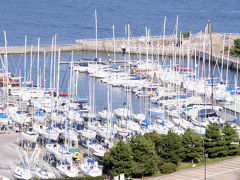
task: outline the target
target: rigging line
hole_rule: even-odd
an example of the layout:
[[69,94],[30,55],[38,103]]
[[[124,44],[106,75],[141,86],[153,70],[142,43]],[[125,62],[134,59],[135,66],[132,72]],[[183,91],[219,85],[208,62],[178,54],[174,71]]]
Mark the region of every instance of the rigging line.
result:
[[[62,84],[61,82],[60,91],[62,89],[64,81],[65,81],[65,76],[66,78],[67,69],[69,68],[69,62],[68,64],[66,68],[65,73],[63,77]],[[69,61],[70,63],[71,57],[71,55],[69,58]]]
[[18,62],[18,63],[15,73],[16,75],[19,68],[20,63],[22,59],[23,56],[22,53]]
[[[45,56],[46,60],[45,58],[45,68],[49,59],[50,60],[49,56],[50,56],[51,53],[47,53],[45,54],[49,54]],[[44,65],[39,68],[42,70],[41,73],[40,74],[42,80],[44,77],[44,71],[42,69],[44,68]],[[47,80],[46,79],[46,81],[47,81]]]
[[0,55],[0,58],[2,63],[2,67],[5,72],[5,67],[2,57],[2,55]]
[[[36,54],[36,52],[34,53],[33,54],[32,60],[33,58],[32,63],[31,65],[30,63],[30,69],[32,69],[34,62]],[[28,79],[30,79],[30,70],[28,74]],[[31,70],[32,75],[35,71]]]
[[16,71],[16,67],[14,62],[13,59],[12,55],[9,56],[12,58],[10,58],[14,67],[15,72]]

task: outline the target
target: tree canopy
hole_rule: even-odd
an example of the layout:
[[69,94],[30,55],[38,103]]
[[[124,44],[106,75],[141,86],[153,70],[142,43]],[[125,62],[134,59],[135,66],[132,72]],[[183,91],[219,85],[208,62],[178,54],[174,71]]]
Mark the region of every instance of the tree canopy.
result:
[[109,172],[113,175],[118,175],[122,173],[124,173],[127,177],[132,175],[132,174],[134,170],[134,162],[132,158],[132,150],[129,144],[127,143],[125,143],[121,140],[120,140],[117,145],[110,149],[110,152],[104,154],[103,163],[105,170],[105,171]]
[[183,151],[183,160],[186,161],[198,162],[201,157],[202,157],[203,153],[203,140],[200,134],[195,133],[193,130],[189,129],[187,129],[183,135],[182,137]]
[[204,137],[204,144],[205,152],[210,158],[214,158],[219,157],[226,156],[227,152],[227,150],[225,144],[225,139],[224,141],[223,136],[221,133],[221,129],[218,125],[217,123],[212,123],[214,124],[209,124]]
[[175,133],[170,130],[169,130],[167,135],[163,135],[162,142],[161,152],[160,154],[161,158],[162,158],[167,162],[171,162],[175,164],[176,164],[182,159],[183,155],[183,149],[181,136]]
[[224,140],[225,140],[227,151],[227,155],[231,156],[233,155],[237,155],[239,152],[239,140],[238,133],[235,126],[233,128],[230,123],[226,123],[222,130]]
[[150,139],[140,135],[135,135],[137,136],[133,136],[130,141],[130,145],[132,149],[133,155],[133,160],[135,161],[137,170],[136,168],[135,173],[137,175],[143,174],[141,175],[150,175],[154,173],[157,169],[157,165],[159,161],[159,159],[156,153],[154,144]]

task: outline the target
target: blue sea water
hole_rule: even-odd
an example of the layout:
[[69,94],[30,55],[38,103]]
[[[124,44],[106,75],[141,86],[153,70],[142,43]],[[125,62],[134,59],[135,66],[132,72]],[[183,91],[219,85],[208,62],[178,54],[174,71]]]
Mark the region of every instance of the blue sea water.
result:
[[56,32],[58,36],[57,43],[73,43],[76,39],[91,38],[95,38],[95,33],[94,10],[97,9],[98,21],[99,37],[112,37],[112,25],[115,25],[116,37],[121,37],[125,35],[125,25],[130,24],[131,28],[131,32],[133,36],[140,36],[145,35],[145,27],[150,28],[150,34],[156,36],[162,33],[163,20],[166,15],[167,19],[166,30],[167,34],[172,34],[176,21],[177,14],[179,17],[179,31],[190,31],[194,33],[204,30],[206,24],[209,19],[212,23],[212,30],[218,32],[230,32],[232,33],[239,32],[240,27],[239,23],[240,15],[240,2],[237,0],[229,0],[225,1],[219,0],[213,0],[209,1],[203,0],[153,0],[149,1],[145,0],[67,0],[63,1],[57,0],[22,0],[18,1],[14,0],[0,0],[0,14],[1,20],[0,33],[6,29],[9,45],[20,45],[24,44],[24,36],[28,34],[29,44],[37,44],[37,38],[41,37],[41,44],[51,44],[51,36],[53,36]]
[[[239,32],[240,26],[239,22],[240,16],[240,2],[237,0],[229,0],[225,1],[219,0],[210,0],[212,1],[200,0],[196,1],[192,0],[153,0],[149,1],[145,0],[69,0],[62,1],[58,0],[18,0],[1,0],[0,3],[0,46],[4,46],[4,40],[3,31],[6,30],[7,34],[8,46],[17,45],[24,45],[24,36],[28,35],[28,45],[32,44],[36,46],[38,37],[40,37],[40,44],[51,44],[52,37],[56,32],[57,36],[57,44],[74,43],[76,39],[95,38],[95,25],[94,10],[97,9],[98,25],[98,38],[112,37],[112,25],[115,25],[115,37],[121,37],[125,36],[125,26],[129,23],[132,36],[145,36],[145,27],[150,28],[150,35],[155,36],[160,36],[163,32],[163,21],[165,16],[167,17],[166,34],[173,34],[177,16],[179,16],[179,31],[190,31],[194,33],[204,30],[206,24],[209,19],[212,23],[212,31],[228,33],[235,33]],[[96,98],[97,110],[102,110],[106,105],[106,86],[97,80],[96,83]],[[23,75],[23,56],[9,56],[9,70],[14,74],[19,75]],[[81,74],[78,81],[78,97],[89,97],[88,89],[89,79],[87,75]],[[124,91],[118,88],[113,88],[113,108],[121,107],[125,99],[125,95]],[[75,58],[86,57],[95,57],[95,53],[78,52],[74,54]],[[136,111],[141,111],[140,100],[133,96],[133,106]],[[36,66],[37,56],[35,53],[32,74],[32,79],[36,82],[36,74],[37,70]],[[49,86],[50,80],[49,76],[50,66],[50,54],[47,54],[47,83]],[[61,85],[64,78],[65,71],[67,70],[66,66],[61,66],[60,83]],[[61,60],[70,60],[70,54],[62,54]],[[62,92],[67,92],[68,82],[63,82]],[[28,63],[27,70],[29,80],[30,58],[28,55],[27,59]],[[43,57],[41,54],[40,61],[41,72],[43,72]],[[107,57],[107,53],[98,53],[103,59]],[[65,80],[69,78],[69,73],[68,71]],[[117,57],[121,58],[121,54]]]

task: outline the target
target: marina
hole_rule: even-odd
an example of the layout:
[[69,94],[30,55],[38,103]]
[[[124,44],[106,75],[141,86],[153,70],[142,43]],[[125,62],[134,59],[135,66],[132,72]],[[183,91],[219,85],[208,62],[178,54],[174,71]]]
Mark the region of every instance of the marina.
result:
[[[182,163],[191,163],[191,168],[205,162],[204,169],[203,166],[165,176],[158,177],[155,179],[180,179],[184,178],[195,179],[202,179],[208,177],[218,178],[222,174],[227,177],[229,172],[238,171],[239,157],[219,164],[208,165],[210,173],[206,174],[206,158],[215,158],[239,155],[240,119],[240,89],[239,60],[240,34],[225,31],[229,30],[226,25],[219,33],[215,27],[216,21],[211,22],[204,19],[204,24],[198,19],[202,24],[201,28],[194,26],[193,33],[188,28],[188,23],[184,22],[184,27],[179,22],[179,16],[171,17],[171,24],[167,26],[167,17],[160,15],[163,21],[161,31],[156,31],[156,23],[152,24],[150,20],[157,18],[151,14],[155,7],[148,12],[144,10],[145,21],[141,22],[141,15],[136,12],[129,11],[128,5],[122,4],[129,12],[124,15],[118,12],[118,18],[128,17],[127,23],[132,21],[126,14],[134,14],[136,25],[125,24],[124,29],[124,37],[120,32],[119,24],[112,25],[110,20],[120,7],[113,2],[109,3],[114,7],[108,15],[104,25],[101,21],[102,17],[97,15],[97,10],[89,10],[90,4],[80,8],[68,7],[65,1],[54,11],[57,4],[49,2],[48,10],[44,14],[44,7],[32,5],[44,16],[49,13],[42,22],[38,15],[40,23],[33,20],[31,30],[35,29],[38,36],[36,40],[32,33],[25,35],[15,33],[16,43],[10,28],[3,31],[3,36],[0,40],[0,173],[0,179],[50,179],[87,177],[118,180],[151,177],[159,173],[161,175],[175,172]],[[225,153],[221,152],[215,156],[211,151],[211,142],[219,151],[224,143]],[[75,15],[70,16],[75,20],[68,22],[58,12],[65,13],[65,17],[76,11]],[[92,12],[90,17],[79,15],[79,9]],[[193,152],[185,152],[199,147],[198,152],[192,158],[186,157]],[[79,16],[85,25],[80,28],[77,23]],[[213,128],[217,132],[211,137],[207,137]],[[169,148],[172,154],[168,155],[164,148]],[[179,145],[180,152],[171,143]],[[58,28],[54,35],[47,36]],[[164,172],[164,166],[170,169]],[[26,20],[31,19],[31,12]],[[196,139],[196,144],[189,142]],[[68,30],[75,27],[74,32]],[[68,14],[63,10],[68,8]],[[149,27],[145,27],[149,20]],[[66,34],[63,37],[60,31]],[[80,6],[78,1],[75,6]],[[231,139],[226,139],[232,135]],[[48,29],[41,32],[44,28]]]
[[[200,67],[200,62],[196,56],[192,59],[176,56],[163,61],[158,59],[154,60],[151,56],[141,56],[147,59],[130,60],[129,52],[123,55],[124,60],[114,60],[108,61],[93,59],[74,61],[74,53],[70,55],[69,61],[61,61],[61,50],[55,49],[52,55],[56,54],[55,69],[53,63],[50,73],[50,77],[46,76],[46,59],[40,62],[44,63],[33,76],[38,80],[36,84],[28,78],[17,78],[6,72],[2,74],[2,88],[1,129],[2,133],[16,134],[17,138],[9,145],[18,147],[18,157],[20,161],[16,168],[10,169],[14,178],[28,179],[32,177],[42,177],[44,171],[46,177],[73,177],[85,175],[94,177],[102,175],[102,159],[105,153],[121,138],[125,141],[135,134],[143,134],[155,131],[159,134],[167,134],[169,130],[181,135],[189,128],[201,135],[205,134],[206,128],[211,122],[221,124],[228,122],[236,124],[240,134],[239,117],[237,109],[238,89],[236,75],[234,80],[235,84],[228,83],[228,73],[223,79],[212,77],[207,73],[208,65]],[[107,104],[100,106],[96,104],[97,92],[95,87],[103,83],[106,89],[105,96]],[[113,91],[119,89],[125,98],[122,97],[119,103],[115,103]],[[64,91],[60,88],[67,72],[69,78]],[[80,97],[81,89],[88,90],[88,97]],[[88,81],[88,87],[81,87],[81,77]],[[30,151],[32,155],[30,159],[25,156],[24,150]],[[12,178],[7,168],[2,174]],[[7,58],[5,54],[3,64],[7,66]],[[138,106],[133,104],[134,98],[139,102]],[[35,65],[39,66],[40,57],[39,55]],[[48,88],[45,82],[48,78],[50,79]],[[15,84],[11,83],[13,78],[17,80]],[[213,65],[209,66],[211,73]],[[223,78],[223,73],[217,75]],[[31,73],[32,64],[29,69]],[[54,57],[49,60],[54,61]]]

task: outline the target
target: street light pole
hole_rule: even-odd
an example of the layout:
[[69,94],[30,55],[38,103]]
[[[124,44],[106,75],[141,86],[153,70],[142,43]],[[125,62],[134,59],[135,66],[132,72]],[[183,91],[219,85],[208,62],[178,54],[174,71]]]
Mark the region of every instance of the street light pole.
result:
[[204,178],[206,180],[207,178],[206,177],[207,173],[206,168],[206,158],[208,158],[208,154],[204,154],[205,164],[205,169],[204,173],[205,171]]

